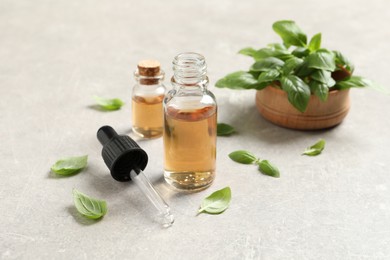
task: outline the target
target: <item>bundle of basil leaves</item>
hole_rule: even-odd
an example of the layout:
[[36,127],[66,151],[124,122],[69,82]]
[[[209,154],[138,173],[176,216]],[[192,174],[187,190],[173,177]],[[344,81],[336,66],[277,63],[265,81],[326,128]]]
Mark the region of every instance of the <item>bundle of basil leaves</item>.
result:
[[304,112],[308,104],[311,93],[317,96],[323,101],[327,100],[329,91],[334,90],[341,90],[348,89],[352,87],[363,87],[373,85],[370,81],[358,76],[353,76],[354,67],[350,61],[338,51],[332,51],[321,47],[321,33],[315,34],[307,44],[307,35],[300,29],[294,21],[281,20],[273,23],[273,29],[282,39],[284,43],[273,43],[268,45],[268,47],[257,50],[252,48],[245,48],[239,51],[240,54],[246,55],[252,57],[255,61],[248,71],[240,71],[229,74],[216,83],[216,87],[235,89],[253,89],[260,90],[268,86],[272,86],[283,90],[287,93],[289,102],[299,111]]

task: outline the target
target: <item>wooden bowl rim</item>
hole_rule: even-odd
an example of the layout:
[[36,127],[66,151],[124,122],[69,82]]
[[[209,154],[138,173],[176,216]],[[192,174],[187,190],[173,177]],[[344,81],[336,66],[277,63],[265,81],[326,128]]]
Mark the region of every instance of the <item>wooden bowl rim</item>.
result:
[[[263,89],[259,90],[257,90],[258,92],[262,91],[266,89],[270,91],[279,92],[277,93],[282,94],[284,93],[287,97],[287,92],[279,88],[272,86],[273,85],[269,85]],[[349,92],[350,89],[348,88],[349,89],[340,90],[334,89],[329,91],[329,95],[337,95],[339,93],[344,93]],[[311,94],[311,97],[315,96],[316,97],[314,94]]]

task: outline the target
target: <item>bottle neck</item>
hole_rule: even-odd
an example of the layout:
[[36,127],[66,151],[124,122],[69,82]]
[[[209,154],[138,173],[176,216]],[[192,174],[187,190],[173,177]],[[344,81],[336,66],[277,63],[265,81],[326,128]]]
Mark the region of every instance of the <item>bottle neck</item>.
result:
[[208,83],[207,71],[207,67],[205,59],[202,55],[195,53],[187,52],[189,53],[182,53],[176,56],[173,61],[173,68],[174,74],[171,80],[173,86],[191,88],[206,88]]
[[158,75],[150,76],[141,75],[139,72],[138,68],[134,73],[134,77],[137,82],[141,85],[156,85],[161,84],[165,76],[165,74],[163,70],[160,70],[159,74]]

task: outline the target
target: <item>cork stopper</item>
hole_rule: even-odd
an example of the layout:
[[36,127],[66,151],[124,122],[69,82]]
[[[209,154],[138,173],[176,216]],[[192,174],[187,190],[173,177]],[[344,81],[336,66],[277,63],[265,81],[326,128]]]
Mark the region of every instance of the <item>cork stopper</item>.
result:
[[159,75],[160,71],[160,64],[158,61],[154,60],[143,60],[138,63],[138,67],[139,75],[143,76],[152,77]]
[[160,69],[160,62],[156,60],[143,60],[138,62],[138,70],[137,72],[139,77],[140,83],[146,85],[150,85],[157,84],[161,77],[162,72]]

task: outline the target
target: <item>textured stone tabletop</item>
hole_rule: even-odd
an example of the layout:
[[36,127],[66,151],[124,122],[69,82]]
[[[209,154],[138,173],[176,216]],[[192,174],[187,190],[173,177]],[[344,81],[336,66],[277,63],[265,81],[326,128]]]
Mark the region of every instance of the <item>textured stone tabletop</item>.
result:
[[[44,0],[30,1],[0,0],[0,258],[1,259],[390,259],[390,96],[371,89],[352,89],[351,94],[352,106],[349,115],[341,125],[327,131],[305,132],[280,128],[264,120],[255,109],[255,91],[237,91],[214,88],[215,81],[229,72],[248,68],[252,60],[236,54],[241,47],[253,46],[258,48],[279,40],[271,28],[273,22],[282,19],[294,19],[309,36],[322,31],[324,47],[341,50],[355,63],[357,75],[363,75],[388,88],[390,56],[390,4],[387,0],[313,1],[221,1],[114,1]],[[162,139],[141,140],[140,145],[149,153],[150,161],[145,172],[170,205],[177,220],[171,228],[163,229],[152,219],[153,210],[134,185],[115,182],[110,176],[100,156],[101,147],[96,138],[96,131],[101,125],[110,124],[122,134],[131,134],[131,91],[134,81],[132,73],[140,59],[151,58],[160,60],[168,78],[172,75],[171,64],[173,56],[184,51],[200,52],[206,57],[211,90],[217,97],[219,108],[218,121],[234,125],[239,133],[230,137],[218,137],[217,156],[217,177],[210,189],[194,194],[178,193],[170,189],[162,178]],[[71,194],[73,187],[108,202],[109,213],[100,221],[90,221],[79,215],[74,208]],[[227,155],[237,149],[245,149],[271,161],[279,167],[282,178],[276,179],[259,174],[256,167],[233,163]],[[226,186],[231,186],[232,200],[229,209],[221,215],[195,215],[201,200],[210,193]],[[89,154],[89,167],[79,175],[60,179],[49,172],[50,167],[59,157]],[[94,95],[121,98],[127,102],[120,111],[103,112],[92,109]],[[327,142],[324,152],[319,157],[303,157],[301,151],[321,138]]]

